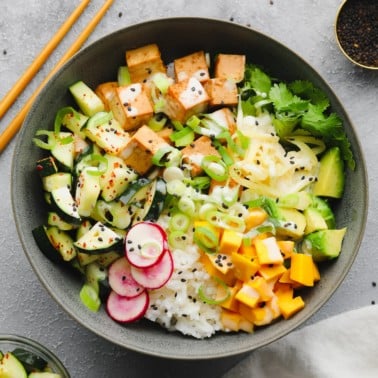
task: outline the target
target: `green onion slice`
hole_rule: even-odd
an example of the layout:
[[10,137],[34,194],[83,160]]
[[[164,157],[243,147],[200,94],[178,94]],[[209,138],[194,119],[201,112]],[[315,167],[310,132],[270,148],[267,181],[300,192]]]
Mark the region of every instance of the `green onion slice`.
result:
[[194,131],[190,128],[189,127],[185,127],[180,130],[175,131],[170,135],[170,139],[174,142],[176,147],[184,147],[192,143],[195,137]]
[[194,242],[197,244],[200,249],[206,253],[215,253],[218,245],[219,243],[219,238],[217,234],[211,229],[207,227],[201,226],[200,227],[196,227],[194,233]]
[[213,225],[217,227],[225,228],[234,230],[239,232],[243,232],[245,229],[245,223],[243,219],[241,217],[234,215],[223,213],[219,211],[209,211],[206,215],[206,220]]
[[83,304],[90,310],[94,312],[98,311],[101,305],[101,302],[99,296],[94,287],[87,283],[85,283],[80,291],[80,298]]
[[85,168],[88,173],[93,176],[99,176],[103,174],[107,171],[108,165],[108,161],[104,156],[97,154],[91,154],[84,157],[83,160],[87,165],[88,163],[88,167]]
[[131,80],[129,70],[127,66],[121,66],[118,68],[117,77],[118,85],[121,86],[126,86],[130,84],[131,84]]
[[190,220],[189,216],[183,213],[179,212],[177,212],[170,217],[169,222],[169,229],[173,231],[179,231],[186,232],[188,229],[190,224]]
[[161,148],[152,156],[152,163],[157,166],[167,166],[165,167],[172,166],[176,166],[180,164],[181,160],[181,152],[177,149],[169,145],[166,146]]
[[179,230],[175,230],[168,233],[168,241],[169,245],[173,248],[184,249],[187,244],[187,235],[185,231]]
[[202,169],[205,171],[208,176],[217,181],[225,181],[228,177],[228,169],[226,165],[221,158],[221,157],[214,155],[208,155],[203,158],[201,164]]
[[56,138],[54,137],[54,133],[51,131],[43,130],[41,129],[36,131],[36,137],[41,136],[47,136],[48,138],[47,143],[42,140],[38,138],[33,138],[32,140],[37,147],[47,150],[51,150],[55,147],[56,143]]
[[201,285],[198,290],[198,295],[201,300],[206,303],[212,305],[217,305],[221,304],[227,300],[230,297],[231,293],[229,288],[224,281],[223,281],[219,278],[215,276],[211,277],[216,281],[219,286],[223,289],[225,293],[223,297],[219,299],[214,299],[207,296],[205,292],[205,288]]

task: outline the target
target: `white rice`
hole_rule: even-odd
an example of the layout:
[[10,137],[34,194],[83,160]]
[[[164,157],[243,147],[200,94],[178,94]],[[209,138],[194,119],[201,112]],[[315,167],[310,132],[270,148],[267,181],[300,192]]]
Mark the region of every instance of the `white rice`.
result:
[[[195,245],[193,245],[192,238],[189,232],[188,242],[184,249],[172,249],[172,254],[174,262],[174,271],[172,276],[166,285],[159,289],[150,291],[150,305],[145,315],[146,318],[159,324],[170,331],[178,331],[185,335],[189,335],[198,339],[207,338],[211,336],[222,328],[220,318],[221,311],[220,306],[216,306],[205,303],[198,297],[198,290],[202,284],[208,290],[215,289],[215,284],[206,271],[202,263],[198,261],[200,257],[200,253]],[[164,228],[164,219],[160,219],[159,222]]]

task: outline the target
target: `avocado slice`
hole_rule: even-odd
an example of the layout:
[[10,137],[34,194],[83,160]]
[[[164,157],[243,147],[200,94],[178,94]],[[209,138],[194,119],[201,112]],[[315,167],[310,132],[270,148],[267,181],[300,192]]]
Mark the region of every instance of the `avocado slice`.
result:
[[279,215],[278,219],[280,220],[280,226],[277,227],[277,234],[290,237],[294,239],[299,239],[304,235],[304,231],[306,226],[306,222],[305,217],[302,212],[296,209],[292,208],[277,208],[278,214]]
[[335,216],[329,204],[326,200],[319,197],[313,196],[312,197],[312,202],[309,208],[313,208],[320,212],[320,213],[325,220],[327,224],[327,228],[331,229],[335,229],[336,223]]
[[306,225],[304,233],[309,234],[315,231],[326,229],[328,228],[327,224],[325,220],[320,211],[314,208],[310,207],[306,209],[305,209],[303,213],[305,217],[306,221]]
[[320,161],[320,166],[317,180],[314,184],[313,189],[313,193],[317,196],[336,198],[341,198],[343,194],[345,181],[344,168],[344,163],[342,159],[340,149],[337,147],[333,147],[325,152]]
[[312,202],[311,194],[309,192],[301,191],[296,193],[291,193],[279,198],[278,203],[277,201],[278,206],[286,208],[293,208],[304,211]]
[[302,243],[302,251],[305,253],[310,253],[313,257],[314,261],[318,262],[331,259],[337,258],[341,252],[341,248],[344,236],[346,232],[346,227],[341,229],[335,229],[319,230],[305,236]]
[[27,378],[27,374],[25,369],[21,362],[20,362],[12,353],[8,352],[4,354],[4,355],[0,362],[0,378],[15,378],[13,377],[22,378]]

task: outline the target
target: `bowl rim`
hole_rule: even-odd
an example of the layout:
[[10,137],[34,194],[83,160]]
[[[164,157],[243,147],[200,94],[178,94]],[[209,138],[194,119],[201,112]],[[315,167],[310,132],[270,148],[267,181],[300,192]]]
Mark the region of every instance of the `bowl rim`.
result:
[[[32,117],[34,112],[38,107],[40,100],[49,89],[55,79],[67,69],[88,50],[104,43],[118,34],[134,29],[157,23],[185,21],[210,22],[231,25],[235,28],[242,29],[249,31],[258,37],[268,40],[292,54],[296,59],[308,67],[317,77],[338,102],[350,127],[350,131],[353,135],[360,153],[362,174],[365,179],[364,196],[363,218],[361,222],[360,233],[356,241],[353,257],[340,273],[332,290],[327,293],[313,308],[312,313],[283,321],[290,324],[262,341],[252,346],[241,348],[237,346],[217,353],[203,354],[190,354],[178,355],[166,350],[147,349],[135,344],[126,345],[110,337],[106,332],[86,323],[54,292],[49,283],[39,272],[32,256],[27,252],[28,248],[23,236],[23,231],[17,221],[18,217],[16,195],[12,184],[12,207],[16,222],[16,226],[25,254],[38,278],[49,293],[62,308],[78,323],[100,337],[120,346],[140,353],[163,358],[187,360],[197,360],[223,358],[248,352],[271,343],[286,335],[305,323],[310,318],[329,300],[343,281],[350,269],[358,253],[366,227],[368,204],[368,189],[367,170],[362,148],[352,123],[341,102],[335,94],[330,86],[316,70],[302,57],[278,40],[253,28],[222,19],[203,17],[167,17],[138,22],[104,35],[79,51],[57,71],[41,91],[32,106],[26,118],[19,134],[12,162],[12,173],[11,182],[15,180],[15,171],[14,167],[17,156],[17,152],[22,141],[24,127]],[[202,342],[196,339],[192,342]]]

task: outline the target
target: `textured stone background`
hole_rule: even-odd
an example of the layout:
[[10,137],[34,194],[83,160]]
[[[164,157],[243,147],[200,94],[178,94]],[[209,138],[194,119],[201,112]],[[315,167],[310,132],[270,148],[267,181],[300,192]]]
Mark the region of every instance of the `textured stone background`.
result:
[[[378,300],[378,289],[371,284],[378,280],[378,257],[376,253],[377,231],[378,185],[377,144],[377,72],[368,72],[354,66],[346,60],[338,50],[333,34],[334,18],[341,0],[219,0],[213,1],[193,0],[140,0],[136,1],[116,0],[106,16],[89,39],[89,43],[110,32],[140,21],[171,16],[203,16],[229,20],[251,27],[273,37],[298,53],[314,67],[326,80],[343,103],[355,127],[364,151],[370,180],[370,212],[366,231],[359,254],[345,281],[325,306],[309,322],[313,322],[347,310],[364,306]],[[0,294],[0,333],[14,333],[29,336],[51,348],[62,360],[74,377],[108,378],[125,377],[220,377],[242,357],[238,357],[213,362],[182,362],[161,360],[131,352],[115,346],[91,333],[69,318],[42,287],[25,257],[18,239],[11,212],[10,183],[11,162],[14,145],[14,140],[0,157]],[[0,98],[7,92],[75,7],[80,1],[28,0],[1,0],[0,23]],[[6,115],[0,122],[0,132],[4,129],[39,83],[103,3],[98,0],[94,0],[40,72]]]

